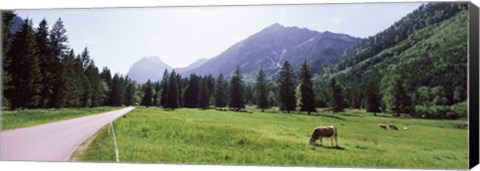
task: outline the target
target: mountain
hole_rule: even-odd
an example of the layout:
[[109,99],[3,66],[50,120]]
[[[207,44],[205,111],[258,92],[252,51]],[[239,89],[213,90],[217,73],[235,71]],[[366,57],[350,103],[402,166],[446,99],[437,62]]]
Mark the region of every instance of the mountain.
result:
[[186,67],[179,68],[175,68],[175,71],[180,73],[184,73],[196,68],[200,66],[209,60],[205,58],[201,58],[203,59],[199,59]]
[[304,61],[315,64],[317,69],[330,62],[338,60],[344,53],[346,49],[360,42],[361,39],[352,37],[344,34],[340,34],[329,32],[318,32],[304,28],[292,27],[286,27],[279,24],[275,23],[255,34],[235,44],[217,56],[212,58],[200,66],[189,71],[181,72],[182,76],[187,76],[192,73],[200,75],[206,75],[211,74],[215,77],[222,73],[229,78],[238,65],[246,81],[253,81],[257,73],[259,68],[263,68],[267,76],[271,78],[276,76],[284,62],[289,61],[296,69]]
[[423,5],[388,28],[364,41],[359,47],[348,52],[339,62],[327,66],[315,79],[317,92],[321,92],[323,87],[327,86],[332,77],[344,85],[350,107],[358,107],[362,105],[363,93],[371,82],[382,89],[382,78],[388,78],[392,75],[399,75],[407,92],[412,98],[413,107],[418,108],[417,113],[426,115],[426,117],[447,117],[442,111],[450,111],[437,108],[432,116],[421,112],[422,106],[430,106],[441,105],[450,106],[465,101],[467,97],[467,68],[468,28],[468,3],[463,2],[443,3],[438,2]]
[[160,80],[163,75],[165,69],[166,69],[170,71],[173,69],[169,65],[165,64],[161,59],[155,56],[152,56],[148,57],[144,57],[142,58],[131,66],[127,74],[127,76],[133,80],[137,81],[139,83],[144,83],[148,81],[149,78],[152,81],[156,81]]

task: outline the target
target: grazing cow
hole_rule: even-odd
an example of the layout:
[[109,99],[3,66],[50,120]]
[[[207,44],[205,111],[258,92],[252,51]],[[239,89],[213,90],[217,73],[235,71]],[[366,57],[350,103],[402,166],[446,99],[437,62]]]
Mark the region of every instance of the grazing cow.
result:
[[383,124],[378,124],[378,127],[382,128],[386,130],[387,128],[387,126]]
[[398,130],[398,127],[397,126],[393,124],[389,124],[389,128],[391,129]]
[[338,147],[337,132],[337,130],[335,126],[321,126],[314,128],[309,142],[313,145],[318,138],[320,141],[321,146],[322,144],[322,138],[331,138],[331,143],[332,147],[334,143],[333,141],[335,140],[335,146]]

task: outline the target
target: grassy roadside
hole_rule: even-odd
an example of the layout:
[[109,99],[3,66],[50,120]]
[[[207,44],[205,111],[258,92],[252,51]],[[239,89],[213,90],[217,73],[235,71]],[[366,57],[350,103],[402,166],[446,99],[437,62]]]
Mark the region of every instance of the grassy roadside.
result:
[[95,108],[73,108],[51,109],[31,109],[8,111],[2,111],[1,116],[1,129],[4,130],[19,128],[38,125],[56,121],[65,120],[83,116],[91,115],[120,109],[123,107],[97,107]]
[[[466,169],[468,165],[468,138],[467,130],[455,128],[458,124],[466,124],[466,120],[431,120],[407,118],[393,118],[386,115],[375,117],[360,110],[348,110],[342,113],[332,114],[326,111],[312,116],[305,115],[277,113],[272,110],[264,113],[255,110],[253,114],[210,110],[188,109],[181,109],[173,111],[165,111],[159,108],[150,108],[138,107],[114,123],[115,131],[119,149],[121,162],[207,164],[264,165],[309,166],[336,167],[348,166],[353,167],[431,168],[444,169]],[[85,151],[75,157],[82,161],[115,161],[115,154],[112,137],[107,128],[103,128]],[[330,139],[324,139],[324,146],[313,146],[308,144],[308,137],[314,127],[319,125],[334,125],[338,127],[340,149],[330,148]],[[401,129],[398,131],[381,129],[376,126],[380,123],[394,123]],[[408,126],[408,131],[402,128]]]

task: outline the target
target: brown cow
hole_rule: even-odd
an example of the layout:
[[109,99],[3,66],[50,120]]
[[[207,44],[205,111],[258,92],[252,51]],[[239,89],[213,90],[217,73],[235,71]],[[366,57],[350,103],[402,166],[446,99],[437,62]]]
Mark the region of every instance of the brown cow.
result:
[[387,128],[388,127],[384,124],[378,124],[378,127],[382,128],[386,130]]
[[335,126],[321,126],[314,128],[309,142],[313,145],[318,138],[320,141],[321,146],[322,144],[322,138],[331,138],[331,143],[332,147],[334,143],[333,141],[335,140],[335,146],[338,147],[337,132],[337,130]]
[[398,130],[398,127],[397,126],[393,124],[389,124],[389,128],[391,129]]

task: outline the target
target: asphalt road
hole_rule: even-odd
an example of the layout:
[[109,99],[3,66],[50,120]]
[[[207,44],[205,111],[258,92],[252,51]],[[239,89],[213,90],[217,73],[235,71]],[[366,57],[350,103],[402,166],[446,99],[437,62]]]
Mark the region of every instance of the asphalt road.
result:
[[134,109],[134,107],[129,107],[119,110],[83,117],[67,120],[50,123],[37,126],[16,129],[0,132],[0,160],[17,161],[68,161],[70,156],[78,147],[82,143],[92,136],[103,127],[112,121]]

